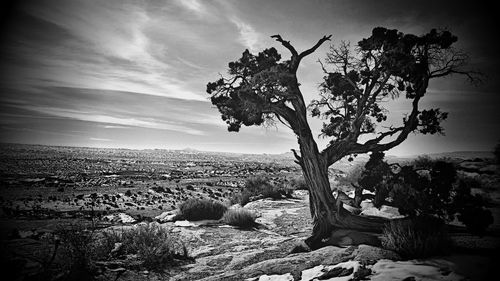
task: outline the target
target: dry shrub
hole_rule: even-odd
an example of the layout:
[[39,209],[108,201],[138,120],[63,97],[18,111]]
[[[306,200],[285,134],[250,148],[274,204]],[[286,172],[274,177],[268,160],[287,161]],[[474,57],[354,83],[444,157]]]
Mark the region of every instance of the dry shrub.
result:
[[285,182],[279,183],[274,183],[266,177],[252,177],[247,180],[240,193],[240,204],[243,206],[250,201],[251,201],[252,197],[259,198],[271,198],[275,200],[286,198],[292,198],[293,191],[296,189],[294,183]]
[[251,196],[250,192],[247,191],[243,189],[244,190],[237,191],[231,194],[231,196],[229,199],[229,200],[232,205],[237,204],[241,204],[239,205],[243,206],[250,202]]
[[308,187],[306,182],[303,176],[297,176],[299,177],[294,177],[289,180],[290,184],[294,191],[295,190],[308,190]]
[[222,203],[210,200],[204,199],[189,199],[180,205],[180,210],[182,215],[185,219],[194,221],[198,220],[211,219],[220,219],[228,208],[222,204]]
[[[58,230],[57,234],[61,239],[64,246],[61,253],[67,269],[62,270],[66,272],[67,280],[72,280],[76,278],[92,279],[92,275],[96,272],[95,262],[98,261],[110,260],[119,256],[116,255],[136,255],[138,261],[140,266],[146,269],[156,271],[162,271],[169,265],[174,265],[177,261],[186,260],[191,260],[184,245],[176,234],[172,233],[167,229],[155,223],[137,225],[133,229],[107,231],[99,231],[88,229],[80,225],[74,225],[62,227]],[[117,244],[121,245],[119,254],[113,251]],[[82,274],[89,275],[84,278]]]
[[385,226],[383,230],[383,235],[381,239],[384,248],[398,252],[403,257],[408,259],[429,257],[430,256],[444,254],[448,252],[452,246],[451,241],[446,230],[446,226],[443,221],[435,217],[425,216],[421,216],[410,219],[398,220],[392,221]]
[[238,209],[231,209],[226,212],[223,217],[223,221],[228,224],[242,228],[251,228],[255,226],[256,224],[255,222],[256,216],[254,213],[246,209],[240,208],[236,208]]
[[155,223],[150,223],[137,226],[138,227],[117,234],[120,242],[123,246],[122,252],[126,254],[137,254],[138,259],[142,262],[142,266],[150,270],[159,271],[164,270],[167,265],[172,265],[177,261],[190,259],[185,246],[181,241],[178,236],[167,229]]
[[78,277],[78,280],[91,280],[93,275],[96,274],[96,268],[94,262],[102,257],[103,254],[106,250],[97,238],[96,233],[94,228],[82,222],[72,223],[74,224],[63,225],[59,225],[55,233],[60,239],[61,243],[59,258],[62,263],[61,270],[65,278],[62,279],[69,280]]
[[259,177],[255,176],[257,177],[252,177],[246,180],[244,187],[243,186],[244,191],[245,191],[254,196],[257,195],[261,194],[267,197],[267,196],[271,197],[273,196],[278,197],[279,194],[276,194],[277,191],[275,187],[270,181],[267,177]]
[[362,174],[365,170],[364,165],[363,163],[358,163],[353,167],[344,175],[339,177],[338,180],[338,187],[342,189],[343,191],[347,191],[352,189],[352,184],[358,184],[358,180],[360,179]]

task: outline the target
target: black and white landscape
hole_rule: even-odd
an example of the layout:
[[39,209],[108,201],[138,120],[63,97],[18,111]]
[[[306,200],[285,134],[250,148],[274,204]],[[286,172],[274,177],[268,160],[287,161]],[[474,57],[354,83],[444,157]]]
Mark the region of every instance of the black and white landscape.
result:
[[500,246],[500,205],[499,56],[494,39],[497,4],[460,3],[455,1],[289,1],[157,0],[136,1],[32,0],[2,2],[0,29],[0,232],[2,269],[7,280],[475,280],[491,280],[495,273],[494,262]]

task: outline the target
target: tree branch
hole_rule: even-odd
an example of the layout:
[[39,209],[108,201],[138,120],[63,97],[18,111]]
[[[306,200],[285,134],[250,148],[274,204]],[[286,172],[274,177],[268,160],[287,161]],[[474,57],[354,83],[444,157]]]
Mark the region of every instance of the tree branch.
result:
[[324,65],[319,58],[317,61],[320,65],[322,69],[325,74],[329,74],[329,73],[324,66]]
[[[295,131],[296,130],[298,125],[296,121],[295,115],[295,111],[287,106],[282,102],[278,102],[280,103],[274,103],[270,104],[267,110],[263,110],[263,113],[273,113],[280,116],[281,117],[288,123],[290,128]],[[278,119],[283,123],[280,119],[279,117]]]
[[330,41],[332,36],[333,35],[326,36],[326,35],[318,41],[314,46],[307,50],[302,52],[298,57],[299,57],[299,61],[300,60],[306,56],[312,53],[318,48],[326,41]]
[[298,155],[297,151],[295,149],[291,149],[291,150],[293,154],[296,159],[294,162],[301,166],[302,166],[303,162],[302,161],[302,157]]
[[361,128],[368,109],[367,103],[370,98],[372,98],[374,103],[377,96],[383,89],[383,88],[389,79],[391,75],[387,75],[380,83],[381,84],[377,90],[371,94],[370,94],[379,77],[377,77],[376,81],[372,85],[370,91],[366,91],[364,92],[361,100],[359,101],[354,121],[353,122],[353,129],[351,133],[350,131],[349,138],[352,139],[357,139],[361,133]]
[[[363,144],[357,143],[352,143],[350,139],[348,138],[341,140],[327,147],[322,153],[322,157],[326,160],[328,167],[346,155],[367,153],[373,151],[386,151],[402,143],[408,136],[412,132],[418,127],[418,116],[419,112],[418,107],[420,99],[424,95],[428,85],[429,77],[425,77],[422,84],[419,87],[417,96],[412,100],[412,110],[407,120],[403,126],[387,132],[382,133],[378,137],[368,141]],[[380,143],[385,137],[393,135],[399,132],[399,134],[396,139],[388,143],[380,144]]]
[[[353,145],[348,154],[359,154],[366,153],[372,151],[385,151],[390,149],[402,143],[408,137],[409,133],[413,132],[417,128],[418,124],[418,113],[419,115],[418,104],[420,99],[424,94],[427,87],[429,77],[424,84],[426,86],[421,86],[419,93],[414,99],[412,103],[412,111],[410,115],[402,128],[397,128],[394,133],[391,131],[383,133],[378,137],[374,139],[368,141],[363,144],[357,143]],[[394,135],[397,131],[399,134],[396,139],[390,142],[382,144],[379,143],[382,139],[390,135]]]
[[389,136],[391,136],[403,130],[405,128],[403,127],[393,128],[392,130],[381,133],[380,134],[379,136],[373,139],[369,140],[365,142],[365,145],[369,145],[376,144],[383,140],[385,138]]
[[481,83],[482,81],[481,77],[484,75],[481,72],[477,71],[462,71],[451,69],[449,69],[445,71],[443,70],[442,72],[436,71],[431,72],[430,78],[434,78],[443,77],[452,74],[458,74],[467,76],[467,77],[469,81],[470,82],[475,85]]
[[279,121],[285,126],[293,131],[293,129],[287,121],[282,119],[283,118],[279,115],[276,115],[276,117],[278,120]]
[[312,53],[320,46],[326,41],[329,41],[332,35],[326,36],[325,36],[318,41],[313,47],[299,54],[298,53],[294,47],[290,44],[290,41],[287,41],[282,38],[281,35],[277,34],[278,35],[272,35],[271,38],[273,38],[280,43],[291,52],[292,56],[290,61],[291,63],[290,68],[291,72],[295,73],[298,68],[299,65],[302,58]]
[[294,47],[290,44],[290,41],[286,41],[282,39],[282,38],[278,33],[277,35],[273,35],[269,37],[276,39],[275,40],[279,42],[286,48],[291,52],[293,58],[294,57],[298,57],[298,53]]

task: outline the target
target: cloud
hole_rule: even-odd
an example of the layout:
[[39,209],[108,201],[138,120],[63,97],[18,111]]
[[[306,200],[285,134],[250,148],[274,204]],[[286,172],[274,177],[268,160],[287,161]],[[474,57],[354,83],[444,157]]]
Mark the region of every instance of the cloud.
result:
[[126,126],[110,125],[105,125],[101,127],[104,127],[102,128],[109,129],[123,129],[130,128]]
[[90,137],[89,140],[94,141],[102,141],[107,142],[112,141],[111,139],[101,138]]
[[[18,19],[15,26],[20,26],[6,48],[14,58],[8,67],[7,76],[1,81],[7,84],[24,86],[29,85],[60,86],[101,89],[106,90],[126,90],[142,94],[172,97],[190,100],[203,100],[202,91],[196,92],[185,80],[185,68],[192,68],[195,64],[188,65],[181,62],[186,67],[180,68],[174,64],[175,56],[168,54],[170,39],[160,38],[147,32],[152,24],[156,25],[158,14],[149,14],[140,3],[89,3],[85,1],[60,2],[60,5],[44,5],[37,2],[26,5],[23,17]],[[181,37],[191,33],[170,30],[169,34]],[[48,34],[42,37],[38,34]]]
[[179,1],[175,1],[180,4],[184,7],[190,10],[200,14],[205,12],[204,6],[202,5],[201,1],[197,0],[177,0]]
[[81,137],[81,135],[62,132],[58,132],[50,130],[46,130],[27,128],[23,128],[8,126],[0,126],[0,129],[10,131],[15,131],[28,132],[45,134],[59,136],[63,136],[67,137],[76,138]]
[[194,135],[205,135],[203,131],[195,129],[179,124],[173,124],[163,121],[156,120],[152,118],[135,118],[119,117],[101,114],[94,114],[87,112],[52,107],[48,107],[27,105],[19,105],[18,107],[23,109],[37,112],[49,115],[97,123],[110,124],[145,128],[152,129],[174,131]]
[[246,23],[241,20],[237,18],[234,18],[231,20],[233,24],[235,24],[238,29],[239,33],[239,38],[242,45],[248,48],[251,52],[255,52],[260,51],[260,50],[262,46],[262,37],[250,24]]

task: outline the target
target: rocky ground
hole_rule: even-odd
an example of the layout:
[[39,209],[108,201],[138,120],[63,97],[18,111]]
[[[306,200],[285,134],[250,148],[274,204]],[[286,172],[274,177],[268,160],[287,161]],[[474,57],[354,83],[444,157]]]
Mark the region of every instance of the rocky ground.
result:
[[[311,230],[308,208],[308,197],[305,192],[299,191],[295,193],[296,199],[280,200],[261,199],[247,204],[244,208],[254,211],[258,214],[258,227],[250,230],[243,230],[226,225],[218,221],[201,221],[197,222],[177,221],[164,222],[160,221],[153,222],[178,234],[187,247],[189,254],[195,260],[168,268],[163,273],[131,269],[127,261],[119,260],[102,263],[103,270],[98,279],[103,280],[150,280],[309,280],[486,280],[493,268],[493,258],[487,254],[462,253],[422,260],[403,261],[396,253],[367,245],[355,245],[329,246],[316,251],[291,254],[292,249],[297,245],[301,245]],[[487,237],[461,236],[454,239],[472,249],[492,249],[500,247],[500,237],[485,236]],[[29,245],[33,248],[37,243],[37,238],[33,236],[22,239],[10,239],[11,246],[19,247]],[[107,229],[133,228],[146,222],[129,222],[117,221]],[[336,278],[314,279],[331,271]],[[361,279],[361,274],[365,274],[367,279]],[[339,270],[339,264],[345,269]]]
[[[138,156],[116,156],[116,152],[100,155],[105,161],[92,158],[86,152],[71,160],[85,166],[86,173],[74,169],[64,156],[56,157],[49,153],[33,157],[33,152],[3,154],[5,160],[1,167],[1,206],[0,221],[3,258],[19,257],[25,262],[16,264],[3,261],[26,275],[40,269],[43,259],[38,258],[47,251],[44,237],[49,236],[61,225],[77,221],[96,222],[102,231],[130,229],[146,223],[153,223],[178,235],[186,246],[191,259],[167,268],[164,272],[146,271],[130,264],[129,260],[119,259],[100,263],[99,279],[104,280],[358,280],[486,280],[493,269],[494,252],[500,248],[499,197],[497,166],[481,159],[460,160],[461,173],[483,178],[488,187],[474,191],[487,195],[490,208],[495,216],[495,222],[488,235],[481,237],[466,235],[452,237],[462,250],[451,255],[420,260],[403,261],[396,253],[367,245],[350,245],[346,243],[329,246],[313,252],[291,253],[312,231],[307,191],[295,191],[294,199],[278,200],[262,199],[251,202],[243,207],[257,213],[258,226],[247,231],[226,225],[219,221],[203,221],[199,222],[173,221],[171,215],[182,201],[188,198],[211,198],[229,203],[232,195],[245,178],[255,173],[265,173],[271,177],[282,178],[296,176],[298,171],[280,162],[269,161],[264,163],[252,162],[244,163],[239,160],[223,159],[197,161],[193,155],[171,161],[162,160],[164,164],[157,165],[158,159],[137,161]],[[372,215],[380,211],[367,208],[363,211]],[[26,172],[20,167],[30,163]],[[385,215],[394,215],[390,209]]]

